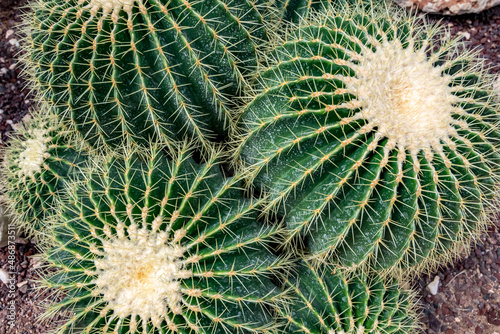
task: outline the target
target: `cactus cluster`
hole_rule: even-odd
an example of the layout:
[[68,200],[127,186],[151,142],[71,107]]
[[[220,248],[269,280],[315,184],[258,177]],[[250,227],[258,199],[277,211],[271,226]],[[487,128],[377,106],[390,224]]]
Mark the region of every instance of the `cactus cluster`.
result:
[[44,267],[40,286],[54,291],[44,317],[62,317],[53,332],[60,334],[156,334],[297,333],[320,334],[416,333],[420,331],[414,293],[401,287],[409,285],[404,274],[427,272],[461,254],[485,228],[499,180],[499,102],[493,94],[490,79],[473,52],[457,53],[458,42],[442,39],[442,30],[385,3],[355,0],[228,0],[37,0],[26,15],[25,70],[40,101],[39,109],[2,151],[2,193],[18,226],[43,242],[39,244]]
[[355,267],[367,263],[376,268],[383,269],[433,266],[454,257],[477,231],[481,231],[487,219],[485,213],[490,205],[499,179],[499,154],[498,109],[485,76],[475,64],[470,52],[456,56],[455,43],[439,43],[439,29],[429,25],[416,25],[413,18],[402,13],[398,18],[388,16],[386,12],[365,13],[351,9],[349,12],[327,13],[306,21],[286,36],[269,57],[268,67],[258,75],[257,93],[242,113],[243,141],[236,153],[248,166],[247,171],[256,187],[270,191],[270,209],[279,209],[286,219],[291,235],[305,237],[311,257],[339,264],[344,267]]
[[204,144],[225,138],[233,122],[230,109],[246,85],[246,78],[257,65],[258,53],[257,46],[266,41],[267,32],[257,5],[247,0],[166,1],[122,1],[114,0],[58,1],[39,0],[33,7],[34,15],[30,15],[28,27],[31,38],[28,62],[34,73],[34,80],[41,89],[45,99],[53,104],[55,112],[70,120],[87,141],[97,147],[105,143],[114,148],[131,141],[147,146],[154,139],[181,141],[187,136]]

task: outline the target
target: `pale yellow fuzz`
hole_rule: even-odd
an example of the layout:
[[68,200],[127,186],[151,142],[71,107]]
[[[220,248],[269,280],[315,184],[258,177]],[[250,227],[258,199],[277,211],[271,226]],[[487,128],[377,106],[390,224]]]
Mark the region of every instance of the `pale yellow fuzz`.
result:
[[184,269],[183,255],[184,250],[179,243],[168,239],[167,234],[154,232],[144,228],[138,229],[134,224],[125,229],[127,233],[120,233],[112,238],[102,240],[103,246],[102,257],[96,257],[95,262],[97,270],[97,277],[94,281],[97,287],[98,292],[103,295],[103,300],[107,302],[106,309],[111,309],[116,317],[123,319],[131,315],[133,320],[137,316],[145,323],[150,321],[155,327],[159,327],[169,313],[178,314],[182,312],[182,304],[181,279],[190,277],[192,273]]
[[376,51],[364,46],[358,64],[351,64],[356,73],[355,77],[344,78],[346,83],[348,92],[354,94],[361,106],[361,111],[344,121],[363,119],[368,121],[368,128],[376,128],[378,133],[384,137],[389,138],[392,146],[402,149],[407,149],[414,153],[427,148],[433,148],[438,151],[442,150],[440,141],[456,136],[456,132],[452,125],[453,120],[452,116],[456,111],[456,103],[460,100],[452,92],[449,86],[452,77],[442,74],[442,68],[438,66],[433,66],[422,49],[416,50],[410,45],[405,49],[399,40],[375,42]]
[[48,131],[40,129],[36,129],[32,131],[33,138],[27,140],[21,143],[24,148],[25,146],[25,150],[19,154],[19,158],[15,160],[18,165],[19,169],[18,173],[19,177],[28,176],[32,176],[36,173],[41,172],[41,170],[44,160],[51,156],[47,151],[47,144],[51,139],[50,137],[46,137]]
[[[105,17],[111,13],[112,13],[114,22],[118,17],[119,12],[122,10],[131,16],[133,6],[135,2],[142,3],[141,0],[90,0],[88,5],[85,6],[88,8],[93,16],[97,14],[100,9],[102,9],[102,15]],[[88,0],[80,0],[81,4],[88,2]]]

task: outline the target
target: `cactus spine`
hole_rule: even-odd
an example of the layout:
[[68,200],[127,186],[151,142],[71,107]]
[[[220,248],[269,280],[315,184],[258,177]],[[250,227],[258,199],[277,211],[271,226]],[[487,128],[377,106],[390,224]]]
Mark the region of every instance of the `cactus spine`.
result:
[[32,113],[32,118],[23,122],[10,139],[7,147],[2,150],[3,160],[0,170],[2,177],[1,183],[9,211],[14,214],[14,222],[25,232],[31,235],[40,234],[39,231],[44,224],[44,220],[53,215],[57,209],[58,201],[66,181],[70,176],[78,177],[81,165],[88,159],[88,153],[86,149],[76,142],[70,132],[59,122],[55,116],[50,114],[46,105],[42,105],[40,110]]
[[53,104],[58,114],[73,122],[77,130],[96,148],[105,143],[114,148],[131,141],[147,146],[153,140],[160,138],[169,141],[183,141],[186,136],[206,145],[210,141],[224,139],[232,125],[231,109],[245,85],[246,77],[257,64],[257,45],[265,42],[267,33],[260,13],[253,2],[244,0],[173,1],[141,0],[100,0],[40,1],[33,5],[34,14],[29,16],[27,25],[31,36],[31,45],[27,47],[30,57],[26,60],[44,97]]
[[298,270],[299,275],[293,276],[286,280],[285,287],[290,290],[294,300],[287,307],[277,310],[287,322],[284,332],[289,333],[332,334],[396,333],[401,334],[414,333],[418,325],[418,314],[414,294],[399,287],[397,283],[391,280],[370,277],[360,273],[356,273],[349,275],[342,271],[336,271],[331,268],[325,267],[317,269],[305,262],[300,262]]
[[196,164],[184,148],[173,161],[159,150],[151,149],[148,154],[140,153],[128,154],[122,158],[110,158],[106,164],[100,163],[91,170],[88,179],[71,188],[60,219],[53,227],[54,246],[47,254],[46,259],[52,267],[63,268],[45,280],[46,287],[59,287],[67,296],[48,310],[48,315],[66,311],[72,314],[59,330],[59,333],[74,332],[82,333],[109,332],[132,333],[265,333],[273,330],[273,320],[265,311],[265,305],[277,305],[281,292],[267,277],[285,265],[286,261],[272,254],[265,245],[276,236],[277,229],[257,222],[258,201],[244,200],[237,178],[224,179],[215,155],[203,165]]
[[259,74],[258,95],[245,107],[240,126],[245,128],[244,139],[237,152],[242,160],[254,168],[248,172],[257,187],[267,189],[271,194],[270,209],[282,208],[292,235],[305,237],[312,257],[350,267],[369,264],[379,269],[413,268],[417,271],[445,263],[456,256],[483,227],[499,177],[498,133],[498,106],[492,98],[490,80],[472,54],[465,52],[454,58],[457,43],[439,40],[440,30],[399,12],[397,18],[392,11],[367,13],[352,8],[313,17],[291,33],[275,48],[267,68]]

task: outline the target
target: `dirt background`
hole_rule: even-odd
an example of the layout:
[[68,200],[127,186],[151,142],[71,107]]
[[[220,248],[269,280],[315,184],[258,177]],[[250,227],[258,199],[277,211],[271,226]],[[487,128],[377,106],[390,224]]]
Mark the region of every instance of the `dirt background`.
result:
[[[425,333],[468,334],[500,334],[500,216],[494,219],[494,223],[479,244],[474,247],[470,256],[440,271],[434,275],[416,279],[412,284],[420,291],[424,329]],[[35,320],[41,311],[40,307],[46,298],[52,298],[52,291],[46,291],[42,293],[34,288],[38,277],[39,264],[32,256],[37,253],[36,246],[29,241],[20,238],[16,248],[14,262],[16,269],[14,298],[9,297],[10,289],[0,281],[0,334],[38,334],[45,333],[57,323]],[[6,141],[15,124],[19,122],[28,112],[31,101],[15,57],[19,52],[19,27],[21,10],[25,0],[0,0],[0,146]],[[482,55],[492,67],[491,73],[500,73],[500,6],[479,14],[447,18],[432,15],[430,20],[437,21],[442,19],[441,23],[450,29],[451,36],[463,35],[466,46],[479,49]],[[10,301],[15,301],[15,327],[7,327]],[[431,295],[426,287],[437,275],[440,281],[437,295]],[[7,247],[0,250],[0,267],[7,270],[9,265]]]

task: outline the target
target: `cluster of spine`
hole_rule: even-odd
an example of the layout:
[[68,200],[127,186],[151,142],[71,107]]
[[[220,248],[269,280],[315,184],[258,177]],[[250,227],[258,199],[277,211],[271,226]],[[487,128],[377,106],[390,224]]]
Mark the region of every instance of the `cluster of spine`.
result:
[[483,229],[499,177],[499,158],[498,105],[494,102],[489,80],[475,63],[474,54],[464,53],[454,58],[456,42],[439,42],[439,28],[419,24],[404,14],[370,13],[351,9],[344,12],[319,15],[294,30],[271,54],[268,67],[259,74],[257,94],[245,108],[241,118],[243,140],[237,151],[256,187],[269,191],[271,198],[269,210],[279,209],[286,219],[291,235],[305,238],[311,257],[349,267],[369,264],[376,269],[418,268],[427,269],[451,259],[469,245],[469,240]]
[[105,143],[113,148],[133,142],[147,146],[154,140],[161,139],[169,142],[182,141],[187,137],[207,146],[210,141],[224,140],[233,124],[231,110],[246,85],[246,78],[257,65],[257,47],[267,41],[267,33],[258,4],[245,0],[167,1],[161,0],[91,0],[53,1],[41,0],[31,6],[34,14],[28,16],[27,25],[31,40],[26,61],[37,86],[46,100],[52,103],[56,112],[73,123],[79,133],[96,148]]
[[49,308],[47,316],[69,313],[68,319],[57,332],[104,333],[268,333],[274,328],[274,320],[266,312],[266,307],[276,307],[282,291],[269,280],[270,274],[283,268],[287,260],[272,254],[268,246],[279,230],[257,221],[259,202],[243,198],[238,178],[224,178],[215,155],[202,165],[193,161],[188,150],[183,149],[172,161],[160,150],[152,149],[147,153],[130,153],[120,158],[109,158],[106,163],[97,163],[88,171],[86,179],[69,188],[68,200],[64,201],[61,217],[52,230],[54,247],[46,252],[46,261],[58,271],[45,279],[45,286],[59,289],[65,296],[63,300]]
[[418,327],[418,318],[416,310],[416,302],[412,293],[403,289],[394,281],[366,276],[360,273],[352,273],[348,275],[344,272],[325,267],[317,269],[305,262],[301,262],[298,269],[299,275],[293,276],[285,281],[284,288],[289,290],[294,298],[289,306],[276,311],[287,321],[286,332],[291,333],[324,334],[347,334],[388,333],[401,334],[414,332]]
[[78,178],[82,164],[88,160],[88,154],[81,144],[76,142],[70,132],[59,122],[55,116],[47,113],[46,106],[42,106],[42,110],[32,113],[31,118],[18,127],[15,133],[9,140],[9,146],[3,149],[2,156],[3,161],[0,170],[2,176],[1,185],[5,203],[13,214],[14,222],[25,232],[30,235],[36,234],[50,217],[57,211],[59,199],[67,181],[70,176]]

